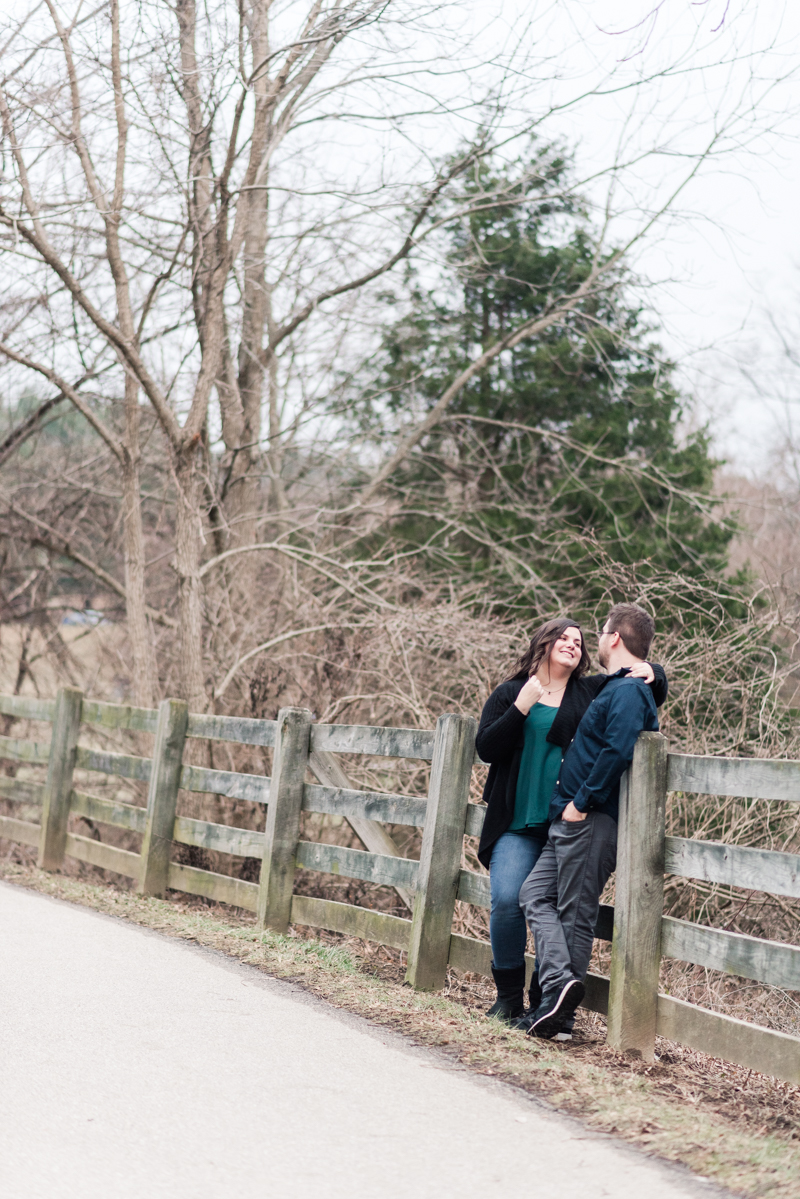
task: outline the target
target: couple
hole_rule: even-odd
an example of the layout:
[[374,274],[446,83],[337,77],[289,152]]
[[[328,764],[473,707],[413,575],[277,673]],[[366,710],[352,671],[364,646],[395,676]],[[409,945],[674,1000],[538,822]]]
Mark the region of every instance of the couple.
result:
[[[480,758],[491,765],[483,797],[488,806],[477,857],[490,872],[491,900],[490,934],[497,999],[488,1014],[513,1023],[535,1037],[567,1039],[584,992],[583,981],[589,966],[601,892],[615,867],[620,778],[631,762],[638,733],[658,729],[657,708],[666,700],[667,682],[663,669],[646,661],[655,631],[653,618],[636,604],[615,604],[599,636],[598,662],[608,673],[587,676],[590,662],[580,625],[568,619],[551,620],[536,631],[513,676],[492,693],[483,710],[476,743]],[[535,938],[536,968],[529,991],[530,1009],[524,1014],[526,920]]]

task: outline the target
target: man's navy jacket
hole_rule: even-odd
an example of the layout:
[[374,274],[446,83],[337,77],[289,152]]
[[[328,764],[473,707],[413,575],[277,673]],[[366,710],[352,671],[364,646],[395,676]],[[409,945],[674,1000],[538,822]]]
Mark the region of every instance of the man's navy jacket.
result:
[[606,679],[604,685],[589,706],[565,755],[550,806],[549,816],[551,820],[558,820],[570,800],[579,811],[600,810],[618,820],[620,778],[632,761],[635,743],[640,732],[659,730],[657,711],[650,687],[641,680],[628,677],[628,668],[623,668]]

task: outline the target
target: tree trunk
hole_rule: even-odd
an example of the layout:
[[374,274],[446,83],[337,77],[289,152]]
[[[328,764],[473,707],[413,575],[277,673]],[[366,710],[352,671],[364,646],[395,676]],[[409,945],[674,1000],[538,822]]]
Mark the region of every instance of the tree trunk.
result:
[[137,705],[148,708],[154,706],[156,671],[152,632],[149,627],[146,613],[145,560],[139,473],[140,453],[138,387],[130,374],[125,375],[125,411],[126,425],[125,454],[123,465],[123,509],[124,557],[127,623],[133,662],[133,683],[134,701]]
[[[265,67],[255,73],[253,83],[255,109],[250,160],[257,165],[255,184],[245,195],[246,216],[242,260],[244,278],[242,326],[238,357],[238,390],[241,408],[240,444],[234,448],[235,456],[227,505],[233,545],[246,545],[255,543],[260,505],[260,482],[258,471],[260,459],[261,413],[264,390],[265,362],[264,344],[267,315],[266,253],[268,241],[269,195],[267,188],[270,146],[272,136],[271,107],[268,102],[271,85],[269,70]],[[253,64],[270,62],[268,4],[257,2],[245,6],[244,12],[249,31]]]
[[133,701],[139,706],[149,708],[154,705],[156,671],[152,632],[149,626],[146,613],[143,531],[141,517],[138,463],[133,462],[127,454],[123,466],[124,556],[127,625],[133,663]]
[[175,463],[175,476],[177,487],[177,504],[175,564],[179,583],[179,632],[181,667],[181,695],[188,703],[191,712],[204,712],[208,704],[204,683],[202,644],[202,589],[199,571],[203,543],[202,516],[200,509],[200,500],[202,495],[201,462],[201,447],[198,439],[182,450]]
[[269,446],[267,458],[271,482],[271,499],[273,511],[284,513],[289,506],[283,476],[284,448],[279,397],[278,363],[276,353],[273,345],[275,329],[272,310],[272,290],[268,289],[265,296],[269,345],[266,356],[268,376]]

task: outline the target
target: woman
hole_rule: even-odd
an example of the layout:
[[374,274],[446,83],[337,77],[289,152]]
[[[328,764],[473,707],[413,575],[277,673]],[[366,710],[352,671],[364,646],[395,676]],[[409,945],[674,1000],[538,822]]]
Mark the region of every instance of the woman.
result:
[[[553,619],[535,631],[528,649],[517,662],[516,673],[492,692],[483,709],[476,744],[479,756],[491,765],[483,796],[488,806],[477,857],[490,872],[491,901],[490,934],[497,999],[487,1015],[510,1021],[523,1014],[527,927],[518,901],[519,889],[535,865],[547,839],[549,806],[563,757],[588,706],[602,686],[605,675],[586,676],[590,661],[579,624],[569,619]],[[660,706],[667,696],[667,681],[662,667],[643,663],[630,671],[652,686],[655,702]],[[534,1009],[539,1005],[538,980],[534,973],[529,998]]]

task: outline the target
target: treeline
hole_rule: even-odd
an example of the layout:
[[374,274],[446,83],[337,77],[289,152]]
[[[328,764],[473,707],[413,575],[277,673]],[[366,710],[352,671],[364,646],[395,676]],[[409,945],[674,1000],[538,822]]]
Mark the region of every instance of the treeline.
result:
[[[223,0],[211,9],[150,10],[123,4],[69,27],[40,12],[8,41],[9,74],[2,86],[6,172],[0,206],[0,250],[7,279],[0,328],[6,426],[0,440],[3,623],[17,629],[10,685],[36,688],[45,663],[53,678],[86,682],[87,667],[62,621],[106,622],[121,634],[103,642],[109,666],[88,682],[146,707],[167,693],[186,697],[192,708],[272,715],[282,702],[310,704],[320,719],[431,725],[443,708],[476,711],[537,621],[566,611],[590,628],[614,599],[634,599],[652,608],[659,625],[658,653],[671,672],[670,736],[695,750],[754,754],[794,752],[795,733],[780,691],[792,668],[794,626],[779,602],[744,571],[727,568],[737,517],[715,492],[716,462],[657,340],[656,303],[634,272],[636,250],[681,189],[672,176],[661,207],[642,209],[637,223],[615,197],[637,177],[617,156],[586,180],[564,139],[549,132],[557,107],[543,89],[523,94],[512,60],[491,59],[478,95],[467,57],[449,59],[462,123],[443,120],[440,65],[415,54],[446,13],[431,9],[429,27],[407,22],[410,10],[363,1],[292,7],[275,27],[268,0],[232,7]],[[684,183],[713,154],[686,148]],[[628,80],[633,105],[648,96],[646,77]],[[654,139],[636,153],[663,158],[666,141]],[[386,133],[363,132],[366,105]],[[400,101],[410,78],[419,90],[411,110]],[[403,38],[409,56],[400,81],[394,70]],[[755,118],[732,109],[726,131]]]

